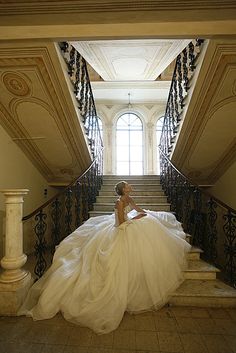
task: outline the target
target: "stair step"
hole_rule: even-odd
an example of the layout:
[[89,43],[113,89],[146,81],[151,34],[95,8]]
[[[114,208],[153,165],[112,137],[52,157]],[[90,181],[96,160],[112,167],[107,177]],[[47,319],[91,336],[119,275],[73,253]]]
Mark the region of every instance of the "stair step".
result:
[[[150,191],[144,190],[133,190],[131,194],[132,197],[137,196],[165,196],[164,192],[162,191],[158,191],[154,190]],[[100,190],[99,192],[99,196],[110,196],[117,197],[117,196],[114,190]]]
[[[126,179],[123,181],[126,181],[133,186],[133,185],[140,184],[159,184],[160,186],[160,180],[156,178],[150,179],[152,178],[144,179],[139,179],[129,178],[131,179]],[[103,178],[103,185],[111,184],[114,185],[119,182],[123,180],[121,179],[119,178],[115,179],[117,178],[112,179],[108,178]]]
[[[133,196],[132,194],[132,197],[135,202],[136,203],[140,203],[142,202],[146,204],[151,203],[167,203],[167,197],[165,196]],[[112,203],[114,204],[117,198],[118,197],[113,195],[111,196],[102,196],[104,195],[96,197],[96,203]]]
[[190,251],[187,256],[188,260],[195,260],[195,261],[200,259],[201,252],[202,254],[203,252],[204,251],[199,248],[192,246],[191,250]]
[[[156,184],[152,184],[138,183],[140,184],[136,184],[132,185],[135,192],[142,191],[162,191],[162,186],[160,184],[154,183]],[[114,190],[114,183],[105,183],[107,184],[103,184],[101,188],[101,191],[105,190],[107,191],[111,190],[110,191]]]
[[106,179],[116,180],[120,181],[121,180],[125,180],[129,181],[131,179],[138,179],[142,180],[142,179],[146,180],[149,179],[153,179],[160,180],[160,175],[103,175],[103,180]]
[[188,268],[184,271],[184,275],[185,279],[190,279],[203,280],[205,279],[212,280],[216,279],[216,273],[221,271],[214,266],[205,262],[205,261],[199,259],[198,261],[194,260],[189,260],[188,263]]
[[[137,205],[144,209],[147,209],[155,211],[169,211],[170,209],[170,204],[165,202],[161,203],[149,203],[145,204],[143,203]],[[92,206],[94,206],[94,211],[109,211],[113,212],[114,210],[114,202],[112,203],[96,203]]]
[[169,304],[175,306],[188,306],[211,307],[219,307],[223,308],[236,307],[236,290],[217,279],[213,280],[191,280],[189,279],[184,281],[176,291],[172,295],[169,301]]

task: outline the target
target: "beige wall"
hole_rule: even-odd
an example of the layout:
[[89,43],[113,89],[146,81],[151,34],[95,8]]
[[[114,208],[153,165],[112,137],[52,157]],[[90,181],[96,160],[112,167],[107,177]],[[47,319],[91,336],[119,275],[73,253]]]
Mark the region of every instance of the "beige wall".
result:
[[214,196],[222,201],[232,208],[236,209],[236,190],[235,186],[236,176],[236,161],[226,172],[216,183],[211,189],[210,191]]
[[[0,125],[0,189],[21,188],[30,189],[29,194],[25,198],[23,207],[24,209],[24,215],[28,214],[46,201],[58,191],[48,186],[47,182],[14,142],[2,127]],[[3,251],[3,241],[5,224],[5,209],[4,196],[0,192],[0,257],[2,257]],[[44,198],[44,189],[48,188],[48,197]]]

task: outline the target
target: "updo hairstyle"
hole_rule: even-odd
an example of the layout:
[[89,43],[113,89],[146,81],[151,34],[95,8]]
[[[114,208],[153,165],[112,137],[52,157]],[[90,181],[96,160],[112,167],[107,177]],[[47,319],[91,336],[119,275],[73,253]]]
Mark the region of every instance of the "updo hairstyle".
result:
[[125,181],[121,181],[119,182],[115,185],[115,189],[114,187],[116,193],[118,194],[116,195],[122,196],[123,194],[123,189],[127,183]]

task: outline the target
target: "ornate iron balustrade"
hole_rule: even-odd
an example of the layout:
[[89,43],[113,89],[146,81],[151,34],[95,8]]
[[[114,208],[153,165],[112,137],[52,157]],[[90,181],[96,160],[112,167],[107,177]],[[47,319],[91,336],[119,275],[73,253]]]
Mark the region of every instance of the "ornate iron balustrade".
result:
[[168,98],[160,141],[160,145],[165,154],[169,156],[171,154],[172,150],[182,117],[183,109],[185,105],[185,100],[188,94],[192,77],[195,69],[198,57],[200,53],[201,46],[204,41],[205,40],[199,39],[196,40],[189,43],[189,44],[177,57]]
[[74,93],[78,103],[78,107],[84,127],[84,131],[88,138],[88,144],[89,144],[92,156],[94,157],[98,154],[100,150],[103,145],[98,121],[97,114],[92,91],[89,77],[87,67],[86,61],[80,54],[70,43],[66,42],[60,42],[59,45],[64,58],[67,64],[68,69],[68,73],[73,84],[74,88]]
[[24,233],[30,234],[32,240],[32,234],[33,232],[36,240],[34,247],[34,252],[36,259],[36,264],[34,270],[37,277],[41,277],[51,262],[56,246],[68,235],[89,218],[89,212],[92,208],[99,190],[102,184],[102,175],[103,155],[101,150],[99,154],[92,163],[90,167],[78,178],[63,190],[32,213],[23,218],[24,226]]
[[163,151],[160,148],[160,161],[161,171],[160,179],[162,187],[166,194],[171,205],[171,211],[175,212],[177,218],[183,225],[184,230],[192,236],[192,245],[198,246],[204,251],[203,256],[208,262],[212,263],[221,269],[224,280],[236,288],[236,210],[229,207],[203,190],[182,174],[178,170],[170,161]]

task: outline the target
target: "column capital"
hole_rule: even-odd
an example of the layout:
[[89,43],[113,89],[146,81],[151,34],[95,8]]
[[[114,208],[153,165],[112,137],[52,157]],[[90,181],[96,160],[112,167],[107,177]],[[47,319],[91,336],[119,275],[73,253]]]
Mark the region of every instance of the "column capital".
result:
[[0,189],[0,192],[7,196],[17,195],[21,196],[19,195],[26,195],[29,191],[29,189]]

